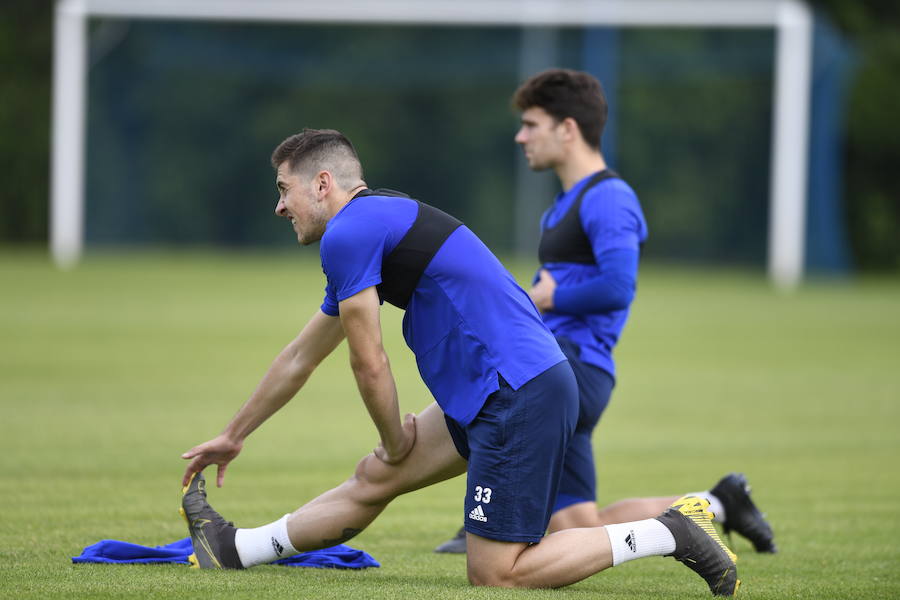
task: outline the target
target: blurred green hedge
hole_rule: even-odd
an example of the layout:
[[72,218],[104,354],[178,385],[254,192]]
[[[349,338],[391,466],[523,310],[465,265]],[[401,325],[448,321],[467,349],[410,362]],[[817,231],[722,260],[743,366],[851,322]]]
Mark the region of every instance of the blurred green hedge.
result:
[[[346,90],[323,75],[323,109],[346,116],[341,125],[353,137],[354,128],[379,127],[383,140],[391,134],[392,115],[415,115],[419,125],[385,146],[363,139],[360,150],[369,170],[391,176],[371,183],[416,189],[426,183],[430,191],[426,200],[443,205],[455,202],[464,186],[473,192],[456,212],[477,226],[489,244],[506,249],[511,243],[507,220],[514,177],[510,136],[516,120],[505,105],[516,79],[496,74],[483,65],[471,65],[482,76],[473,83],[465,84],[466,65],[459,65],[436,97],[405,90],[401,105],[371,88],[366,104],[350,119],[352,104],[345,102]],[[854,0],[815,0],[815,7],[825,12],[858,49],[858,69],[851,90],[847,123],[844,192],[847,223],[856,267],[869,270],[900,270],[900,185],[895,173],[900,153],[900,5]],[[241,116],[235,99],[225,97],[206,114],[190,115],[197,129],[178,138],[178,122],[172,120],[169,138],[156,138],[156,153],[178,153],[185,169],[203,166],[191,161],[220,160],[221,171],[216,190],[204,189],[205,198],[193,193],[188,182],[166,171],[147,173],[116,161],[116,148],[91,148],[92,156],[103,156],[104,165],[89,167],[89,183],[114,206],[125,190],[134,202],[149,189],[178,206],[185,218],[184,228],[174,227],[171,241],[192,241],[200,227],[200,240],[247,243],[268,235],[273,224],[230,231],[224,223],[189,223],[194,211],[219,211],[236,222],[242,219],[235,195],[258,195],[261,202],[273,203],[265,157],[273,142],[278,143],[285,107],[265,98],[267,94],[292,93],[294,101],[302,102],[302,93],[261,84],[242,101],[264,101],[268,111]],[[50,90],[52,39],[52,1],[38,1],[0,4],[0,174],[4,182],[0,197],[0,243],[41,243],[47,239],[47,202],[49,191]],[[677,224],[695,212],[687,193],[668,206],[653,199],[667,193],[654,181],[675,182],[675,192],[688,157],[641,132],[678,129],[678,121],[662,121],[677,112],[672,103],[677,96],[659,94],[654,86],[637,84],[621,90],[619,115],[623,124],[634,114],[658,115],[660,122],[647,121],[620,133],[619,154],[647,206],[648,218],[667,222],[657,233],[655,254],[677,246],[679,235],[691,235]],[[684,110],[702,111],[712,127],[729,116],[716,108],[750,106],[766,89],[737,81],[724,103],[720,90],[703,101],[702,84],[687,91],[700,101]],[[723,176],[750,188],[763,179],[741,180],[740,167],[767,171],[766,158],[742,151],[734,142],[724,149],[736,172],[711,174],[711,185],[725,187]],[[140,93],[145,80],[122,90],[102,78],[92,82],[92,110],[115,110],[117,94],[132,93],[131,103],[153,102]],[[227,122],[214,118],[219,110],[255,120],[256,139],[230,139]],[[765,208],[734,203],[724,217],[738,224],[765,220]],[[261,160],[250,180],[238,178],[242,147],[251,147]],[[744,261],[763,252],[760,240],[745,240],[733,258]],[[483,61],[506,59],[504,34],[498,32]],[[177,102],[179,93],[188,93],[190,76],[186,70],[181,87],[166,79],[168,99]],[[119,120],[130,124],[129,134],[155,139],[141,128],[149,125],[125,113]],[[727,241],[711,239],[690,258],[704,259],[704,253],[717,253]],[[754,148],[764,143],[750,127],[734,136]],[[628,157],[654,155],[681,157],[657,162],[651,168]],[[718,150],[699,130],[701,147],[689,149],[700,157]],[[425,161],[433,165],[431,173],[405,173],[404,165]],[[365,52],[391,52],[390,35],[386,36]],[[468,115],[475,121],[463,127],[446,114]],[[164,210],[165,205],[137,215],[152,225],[153,210]],[[130,48],[138,60],[149,60],[139,46]],[[204,156],[203,144],[214,144],[217,154]],[[103,122],[92,113],[90,126],[103,129]],[[483,100],[476,107],[462,109],[474,97]],[[425,30],[422,48],[436,35]],[[95,228],[93,238],[103,240],[102,228]],[[464,48],[467,40],[454,40]]]

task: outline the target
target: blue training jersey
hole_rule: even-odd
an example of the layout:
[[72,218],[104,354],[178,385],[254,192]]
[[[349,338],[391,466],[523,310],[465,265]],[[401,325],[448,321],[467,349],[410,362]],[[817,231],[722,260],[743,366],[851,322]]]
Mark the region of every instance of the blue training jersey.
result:
[[[419,371],[425,383],[445,413],[462,425],[467,425],[480,411],[487,396],[499,389],[498,374],[516,389],[565,358],[528,296],[485,245],[464,225],[452,233],[435,255],[421,277],[407,307],[403,322],[404,339],[415,355]],[[339,316],[339,302],[381,282],[382,261],[397,245],[412,225],[417,215],[417,202],[407,198],[374,195],[355,198],[342,208],[328,223],[320,245],[322,267],[327,279],[322,311],[331,316]]]
[[[648,233],[646,222],[636,194],[622,179],[614,178],[599,182],[584,195],[579,212],[582,227],[590,242],[595,259],[595,264],[549,263],[541,266],[550,272],[560,288],[577,284],[599,277],[603,273],[601,255],[612,250],[631,250],[638,252]],[[619,309],[576,315],[550,311],[543,314],[544,321],[555,336],[568,338],[580,348],[580,360],[601,368],[615,377],[615,366],[612,353],[628,318],[629,310],[627,306]],[[557,195],[554,203],[544,214],[541,221],[541,230],[555,226],[569,210],[593,174],[579,181],[570,190]]]

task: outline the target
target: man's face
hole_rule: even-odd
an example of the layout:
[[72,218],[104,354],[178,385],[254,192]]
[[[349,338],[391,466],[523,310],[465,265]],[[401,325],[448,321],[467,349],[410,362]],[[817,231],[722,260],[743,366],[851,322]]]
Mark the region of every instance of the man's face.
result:
[[287,160],[277,168],[276,185],[279,191],[279,197],[275,210],[275,214],[290,221],[300,243],[306,245],[319,241],[324,233],[328,219],[324,198],[320,198],[317,193],[316,178],[306,180],[291,170]]
[[563,143],[564,127],[542,108],[538,107],[530,107],[523,112],[521,118],[521,126],[515,137],[515,141],[522,146],[530,168],[537,171],[555,167],[565,158]]

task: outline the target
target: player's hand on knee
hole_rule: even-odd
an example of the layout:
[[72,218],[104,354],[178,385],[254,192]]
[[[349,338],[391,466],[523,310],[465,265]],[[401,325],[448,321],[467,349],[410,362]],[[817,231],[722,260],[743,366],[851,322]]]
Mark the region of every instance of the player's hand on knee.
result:
[[216,480],[217,486],[221,488],[227,466],[240,452],[242,448],[242,442],[238,442],[222,434],[211,440],[197,446],[182,454],[183,459],[190,460],[183,477],[182,485],[186,485],[194,473],[200,472],[212,463],[218,466]]
[[391,465],[395,465],[401,462],[408,456],[415,444],[416,436],[416,423],[414,414],[410,413],[406,415],[401,427],[402,437],[394,443],[391,448],[386,448],[383,442],[377,447],[373,451],[376,457],[383,462]]

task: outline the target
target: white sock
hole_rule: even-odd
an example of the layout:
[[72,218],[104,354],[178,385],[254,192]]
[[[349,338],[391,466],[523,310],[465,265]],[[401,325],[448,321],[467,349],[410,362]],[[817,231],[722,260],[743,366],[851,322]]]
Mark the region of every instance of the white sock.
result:
[[726,518],[724,506],[722,504],[720,500],[709,491],[705,491],[701,492],[695,492],[685,495],[692,496],[696,496],[707,500],[710,505],[708,510],[714,514],[713,522],[724,522]]
[[285,514],[282,518],[272,523],[254,529],[237,529],[235,537],[235,545],[243,567],[249,567],[270,562],[299,553],[292,545],[288,536],[287,525],[289,514]]
[[639,521],[605,526],[611,543],[613,558],[613,566],[638,558],[650,556],[672,554],[675,550],[676,544],[671,531],[657,519],[647,519]]

